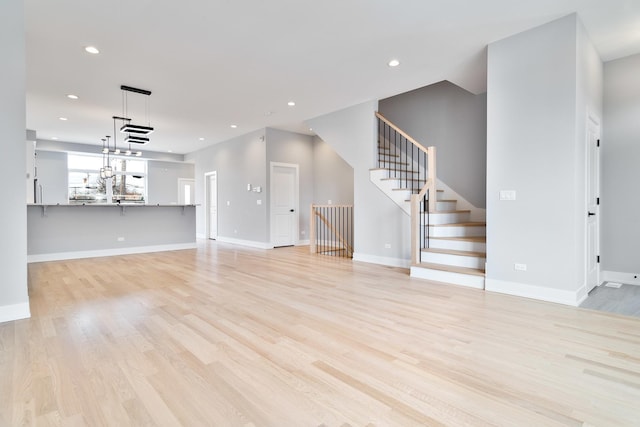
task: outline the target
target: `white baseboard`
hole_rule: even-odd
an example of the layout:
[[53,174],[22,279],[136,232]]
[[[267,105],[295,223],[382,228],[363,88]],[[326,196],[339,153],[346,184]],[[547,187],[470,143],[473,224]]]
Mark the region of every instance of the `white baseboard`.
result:
[[32,254],[27,256],[27,263],[43,262],[65,260],[87,258],[101,257],[125,255],[141,253],[146,253],[178,250],[193,249],[197,247],[196,242],[191,243],[174,244],[121,248],[97,250],[66,252],[43,254]]
[[29,302],[24,303],[2,306],[0,306],[0,323],[17,320],[31,318]]
[[609,271],[601,271],[601,277],[600,275],[601,282],[606,282],[610,281],[633,285],[640,285],[640,273],[629,273]]
[[196,233],[196,238],[199,239],[206,239],[207,237],[205,233]]
[[310,240],[306,239],[308,240],[300,240],[294,245],[297,246],[303,246],[310,245]]
[[514,282],[504,281],[487,278],[485,282],[485,290],[488,291],[501,293],[528,298],[574,306],[579,306],[587,296],[586,288],[583,286],[577,291],[562,290]]
[[392,267],[409,268],[411,264],[410,260],[401,259],[388,257],[358,253],[353,252],[353,260],[356,261],[369,263],[383,265]]
[[220,236],[218,236],[216,241],[250,247],[262,249],[273,249],[273,245],[269,243],[253,241],[238,239]]

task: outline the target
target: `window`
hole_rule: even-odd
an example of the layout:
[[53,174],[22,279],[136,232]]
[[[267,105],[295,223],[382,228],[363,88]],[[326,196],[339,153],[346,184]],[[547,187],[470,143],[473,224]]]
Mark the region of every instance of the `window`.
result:
[[103,166],[103,160],[101,156],[82,155],[68,154],[68,170],[69,202],[73,204],[86,203],[145,203],[146,197],[147,178],[146,169],[147,165],[145,160],[124,158],[111,158],[110,164],[114,172],[114,177],[106,179],[100,177],[100,170]]

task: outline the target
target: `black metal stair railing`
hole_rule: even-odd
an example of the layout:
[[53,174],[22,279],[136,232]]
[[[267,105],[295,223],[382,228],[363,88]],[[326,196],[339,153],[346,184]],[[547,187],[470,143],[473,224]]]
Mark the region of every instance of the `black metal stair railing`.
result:
[[420,190],[424,185],[427,179],[427,153],[408,138],[408,135],[398,129],[377,113],[378,129],[378,154],[377,167],[381,169],[385,169],[389,171],[388,177],[399,181],[399,188],[407,189],[414,193]]
[[311,208],[310,247],[311,253],[317,253],[334,256],[353,258],[353,237],[354,233],[353,224],[353,205],[317,205],[313,204]]

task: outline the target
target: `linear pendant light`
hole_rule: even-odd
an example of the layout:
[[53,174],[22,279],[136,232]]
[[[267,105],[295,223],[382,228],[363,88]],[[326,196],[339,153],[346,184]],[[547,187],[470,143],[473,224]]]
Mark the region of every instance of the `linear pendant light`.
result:
[[[123,125],[120,129],[120,133],[132,133],[138,135],[147,135],[151,134],[155,129],[149,125],[140,125],[134,124],[129,121]],[[130,92],[144,95],[148,97],[150,96],[152,92],[148,90],[136,88],[124,85],[121,85],[121,89],[125,94],[125,98],[126,100],[126,92]],[[125,100],[125,110],[128,112],[128,104]],[[147,108],[148,110],[149,99],[147,97]]]

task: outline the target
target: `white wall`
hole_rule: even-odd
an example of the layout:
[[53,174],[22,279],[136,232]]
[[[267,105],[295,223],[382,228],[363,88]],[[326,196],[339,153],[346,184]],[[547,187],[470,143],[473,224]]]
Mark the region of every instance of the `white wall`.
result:
[[12,161],[5,161],[0,169],[1,195],[3,205],[0,226],[0,269],[2,276],[0,287],[0,322],[30,317],[27,283],[27,223],[24,187],[26,158],[25,149],[25,132],[26,126],[25,107],[25,39],[24,6],[21,0],[5,0],[0,3],[0,52],[3,64],[0,68],[0,140],[4,158]]
[[376,123],[374,114],[377,108],[377,102],[371,101],[306,121],[317,135],[328,144],[353,168],[354,184],[354,260],[399,266],[408,266],[410,258],[410,218],[402,212],[395,203],[380,191],[370,180],[369,171],[375,164],[376,136]]
[[[487,289],[575,305],[586,296],[584,277],[585,160],[584,154],[587,104],[597,111],[601,111],[601,81],[598,70],[601,65],[578,19],[574,14],[490,45],[488,53],[487,140]],[[499,190],[516,190],[516,201],[499,201]],[[527,271],[515,271],[514,263],[527,264]]]
[[485,208],[486,185],[486,94],[475,95],[447,81],[438,83],[388,98],[379,101],[379,112],[396,125],[426,147],[434,145],[437,149],[437,177],[477,208]]
[[602,225],[601,242],[603,270],[616,273],[616,280],[628,283],[640,283],[640,193],[638,189],[640,181],[640,55],[636,55],[606,63],[604,69],[605,94],[604,113],[604,130],[601,147],[602,157],[602,200],[601,211]]

